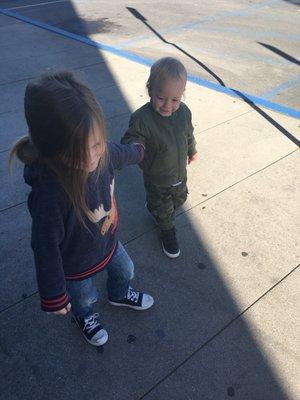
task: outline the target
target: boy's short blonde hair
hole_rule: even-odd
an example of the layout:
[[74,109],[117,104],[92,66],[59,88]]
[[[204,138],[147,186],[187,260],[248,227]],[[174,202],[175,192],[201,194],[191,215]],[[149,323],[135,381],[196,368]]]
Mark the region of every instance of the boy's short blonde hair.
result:
[[165,83],[169,79],[182,79],[187,80],[187,72],[184,66],[178,59],[171,57],[165,57],[156,61],[152,66],[150,71],[150,75],[147,82],[146,87],[147,87],[149,96],[151,97],[151,91],[154,90],[161,89]]

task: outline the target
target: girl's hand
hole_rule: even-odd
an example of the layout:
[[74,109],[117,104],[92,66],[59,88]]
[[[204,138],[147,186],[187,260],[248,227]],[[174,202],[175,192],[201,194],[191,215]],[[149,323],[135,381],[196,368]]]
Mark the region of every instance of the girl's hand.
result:
[[66,315],[69,311],[70,313],[71,308],[71,304],[69,302],[68,305],[64,308],[58,311],[53,312],[53,314],[58,315]]
[[195,155],[188,156],[188,164],[190,164],[190,163],[198,160],[199,158],[199,157],[198,153],[193,154]]

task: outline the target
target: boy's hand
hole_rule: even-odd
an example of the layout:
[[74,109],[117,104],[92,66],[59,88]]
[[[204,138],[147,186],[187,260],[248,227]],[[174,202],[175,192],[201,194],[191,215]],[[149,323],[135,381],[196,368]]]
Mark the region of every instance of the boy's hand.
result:
[[68,305],[64,308],[58,311],[53,312],[53,314],[58,315],[66,315],[69,311],[70,313],[71,308],[71,304],[69,302]]
[[198,160],[199,158],[199,157],[198,153],[193,154],[195,155],[188,156],[188,164],[190,164],[190,163]]

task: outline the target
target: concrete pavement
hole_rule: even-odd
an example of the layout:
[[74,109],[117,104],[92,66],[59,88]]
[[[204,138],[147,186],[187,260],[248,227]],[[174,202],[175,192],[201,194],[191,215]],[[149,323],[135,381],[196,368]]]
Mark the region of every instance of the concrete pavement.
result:
[[[0,222],[1,247],[0,270],[0,399],[49,399],[166,400],[215,400],[233,398],[244,400],[295,400],[300,398],[299,368],[299,149],[295,142],[299,137],[299,120],[260,106],[261,113],[243,101],[189,82],[184,99],[192,111],[200,158],[199,162],[188,167],[190,195],[176,222],[182,253],[177,260],[169,260],[162,254],[156,230],[144,207],[144,194],[141,175],[137,167],[126,168],[117,175],[117,191],[120,216],[119,235],[135,263],[136,275],[134,285],[153,294],[156,302],[152,309],[144,313],[115,309],[106,302],[105,272],[95,278],[102,294],[97,309],[110,336],[107,345],[98,350],[86,344],[70,319],[50,316],[40,311],[30,247],[30,221],[26,206],[27,189],[22,182],[21,169],[18,165],[10,178],[6,169],[8,150],[16,138],[27,133],[22,110],[24,88],[30,79],[47,70],[70,68],[79,72],[94,90],[107,116],[110,138],[118,142],[126,128],[131,111],[148,101],[145,84],[149,71],[147,66],[98,49],[22,21],[0,14],[0,34],[2,61],[0,71],[0,152],[1,174]],[[70,9],[74,20],[76,13]]]

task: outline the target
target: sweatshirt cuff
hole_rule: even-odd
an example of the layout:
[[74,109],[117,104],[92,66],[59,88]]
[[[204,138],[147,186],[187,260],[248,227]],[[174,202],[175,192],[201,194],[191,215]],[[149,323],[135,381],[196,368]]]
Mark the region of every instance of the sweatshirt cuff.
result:
[[50,299],[42,298],[41,296],[41,309],[44,311],[49,312],[53,312],[58,311],[64,308],[68,305],[70,301],[69,297],[67,293],[63,294]]

